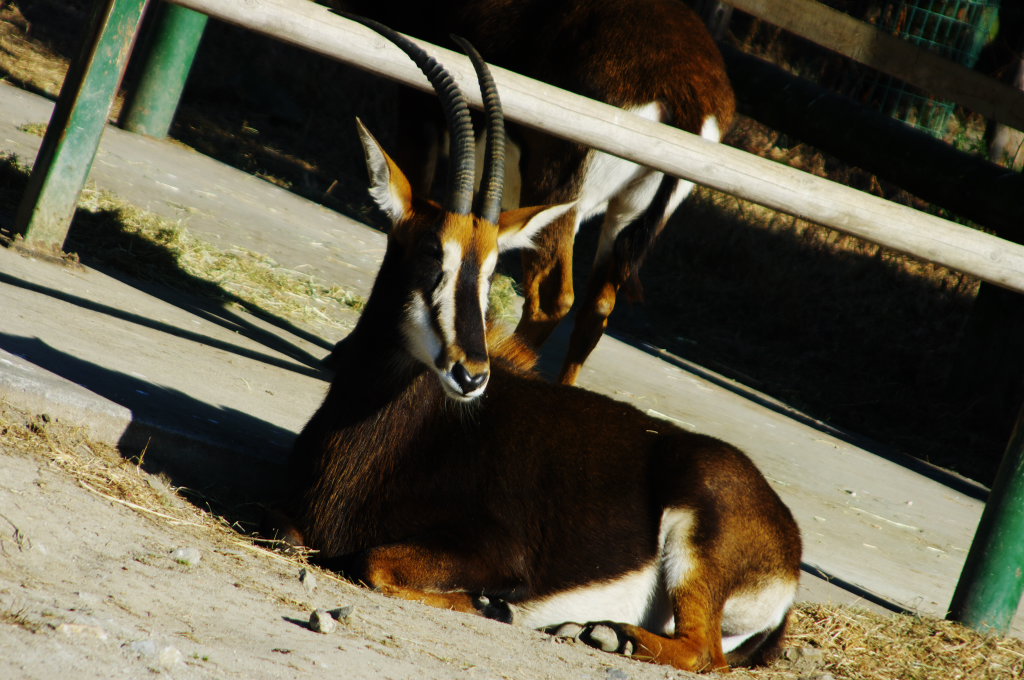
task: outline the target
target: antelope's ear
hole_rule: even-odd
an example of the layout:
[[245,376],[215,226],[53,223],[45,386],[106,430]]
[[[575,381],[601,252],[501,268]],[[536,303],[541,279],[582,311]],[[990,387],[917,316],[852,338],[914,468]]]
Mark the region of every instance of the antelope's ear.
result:
[[550,206],[539,206],[513,209],[501,213],[498,222],[499,231],[498,236],[499,251],[534,247],[533,240],[540,231],[575,208],[576,202]]
[[412,213],[412,197],[411,186],[405,175],[385,152],[380,144],[358,117],[356,118],[358,133],[363,147],[370,183],[369,192],[375,203],[387,216],[393,227]]

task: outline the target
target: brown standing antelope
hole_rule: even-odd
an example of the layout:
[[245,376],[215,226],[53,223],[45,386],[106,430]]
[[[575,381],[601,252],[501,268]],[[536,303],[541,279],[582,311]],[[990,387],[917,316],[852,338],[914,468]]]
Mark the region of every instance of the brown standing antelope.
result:
[[749,459],[727,443],[682,430],[601,395],[536,379],[529,372],[532,354],[513,339],[499,339],[485,324],[489,285],[499,249],[527,245],[532,235],[570,206],[519,209],[499,214],[502,172],[500,105],[485,66],[469,45],[464,44],[478,70],[490,129],[482,204],[471,210],[474,144],[467,106],[446,72],[414,44],[382,26],[368,24],[404,49],[430,78],[452,123],[452,174],[444,206],[416,198],[401,171],[360,123],[373,198],[393,222],[383,262],[359,324],[336,350],[337,374],[323,403],[298,438],[291,461],[290,538],[318,551],[316,561],[391,595],[571,635],[593,646],[687,669],[713,669],[768,660],[779,647],[799,577],[801,542],[793,517]]
[[[717,141],[731,128],[735,111],[734,97],[720,53],[699,17],[681,0],[443,0],[427,3],[395,3],[376,0],[349,0],[343,4],[364,15],[431,42],[446,44],[452,32],[471,41],[490,63]],[[575,235],[583,221],[604,214],[596,255],[584,293],[577,306],[576,320],[560,376],[562,383],[574,384],[583,363],[601,338],[621,288],[626,297],[639,298],[638,270],[670,216],[692,190],[694,184],[519,126],[509,126],[512,159],[518,154],[520,163],[511,163],[507,205],[541,205],[575,202],[574,206],[537,237],[536,248],[525,250],[522,259],[525,306],[516,332],[534,348],[540,348],[574,303],[572,260]],[[402,91],[398,164],[414,173],[413,184],[421,192],[428,186],[437,154],[425,148],[440,137],[424,132],[425,111],[417,94]]]

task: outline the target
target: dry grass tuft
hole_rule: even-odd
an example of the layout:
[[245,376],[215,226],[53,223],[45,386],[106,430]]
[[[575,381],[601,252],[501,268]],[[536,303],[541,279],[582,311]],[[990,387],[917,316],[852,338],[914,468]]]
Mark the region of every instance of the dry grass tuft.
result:
[[[1024,640],[984,635],[953,622],[927,617],[876,614],[852,607],[841,607],[802,603],[793,613],[788,644],[819,649],[823,652],[814,670],[819,673],[829,673],[837,680],[1001,680],[1024,677]],[[781,680],[787,677],[814,677],[806,667],[793,674],[783,675],[787,661],[780,661],[777,668],[751,673],[753,677],[769,680]]]
[[490,293],[488,314],[492,318],[507,325],[513,326],[518,322],[521,309],[521,302],[518,297],[519,293],[515,281],[511,277],[496,273],[493,280]]
[[[131,509],[154,521],[179,527],[189,527],[200,532],[205,539],[217,543],[227,542],[233,548],[241,548],[293,563],[298,568],[308,565],[305,551],[292,551],[286,556],[261,547],[264,543],[274,547],[275,542],[240,534],[237,526],[225,518],[197,505],[209,506],[211,501],[195,490],[175,488],[164,475],[154,475],[144,471],[145,450],[130,458],[124,456],[116,447],[92,440],[86,428],[71,426],[45,415],[31,414],[0,399],[0,440],[4,445],[3,451],[41,458],[73,479],[85,490]],[[188,491],[188,500],[183,496],[182,491]]]
[[[270,314],[313,323],[341,326],[330,314],[330,307],[337,306],[360,310],[366,301],[341,287],[325,285],[313,277],[283,267],[267,256],[239,247],[224,251],[194,236],[179,222],[171,221],[127,203],[108,192],[87,188],[82,193],[80,208],[113,221],[119,230],[95,224],[83,224],[71,232],[76,246],[132,275],[191,289],[194,293],[211,294],[210,283],[224,291],[222,298],[228,301],[239,300],[252,304]],[[182,285],[192,276],[195,286]],[[140,239],[150,248],[138,248]]]
[[20,131],[40,137],[44,137],[47,126],[47,123],[29,123],[22,125],[18,128]]
[[40,457],[77,480],[82,487],[94,493],[173,523],[203,526],[212,526],[215,521],[199,512],[177,496],[166,480],[148,474],[140,466],[145,454],[144,450],[134,461],[124,458],[115,447],[93,441],[88,436],[87,430],[66,425],[45,415],[31,415],[0,400],[0,436],[6,448],[28,455]]
[[16,626],[32,632],[37,632],[44,627],[32,618],[27,607],[15,605],[9,605],[0,607],[0,624]]

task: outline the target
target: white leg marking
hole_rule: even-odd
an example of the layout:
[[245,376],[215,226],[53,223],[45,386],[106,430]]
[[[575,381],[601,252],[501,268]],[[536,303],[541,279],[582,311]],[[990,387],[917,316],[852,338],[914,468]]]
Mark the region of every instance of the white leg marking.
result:
[[793,581],[778,579],[769,582],[755,589],[742,591],[735,594],[726,601],[723,614],[723,648],[726,653],[733,650],[754,634],[774,628],[780,624],[792,605],[797,591],[797,583]]
[[721,141],[721,136],[717,119],[714,115],[710,115],[703,121],[700,135],[704,138],[717,143]]
[[[584,167],[585,177],[579,200],[579,212],[581,221],[605,212],[611,200],[639,178],[654,171],[631,162],[599,152],[593,152]],[[663,107],[657,101],[645,105],[628,109],[631,113],[650,120],[664,121]]]
[[694,511],[675,508],[669,508],[663,511],[659,533],[659,544],[661,548],[661,566],[664,583],[670,591],[686,581],[694,567],[693,553],[690,548],[692,534],[695,523],[695,515]]
[[642,625],[645,621],[658,589],[658,567],[656,561],[645,567],[626,574],[616,579],[592,584],[556,594],[545,598],[517,605],[516,621],[532,628],[539,628],[571,621],[582,622],[609,620],[637,625]]

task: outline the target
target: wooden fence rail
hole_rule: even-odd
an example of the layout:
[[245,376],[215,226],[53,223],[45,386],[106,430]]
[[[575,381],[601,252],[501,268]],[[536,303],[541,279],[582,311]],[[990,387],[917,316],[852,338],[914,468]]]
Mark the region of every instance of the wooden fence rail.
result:
[[955,62],[925,50],[814,0],[723,0],[736,8],[865,65],[921,88],[938,97],[951,100],[986,117],[1024,131],[1024,93]]
[[[498,68],[494,71],[508,119],[566,138],[701,184],[975,276],[1008,289],[1024,293],[1024,246],[958,225],[788,167],[639,117]],[[346,20],[313,3],[300,0],[176,0],[172,2],[426,90],[428,82],[400,50],[361,25]],[[474,105],[480,105],[472,67],[464,56],[426,44],[426,49],[448,66]]]

